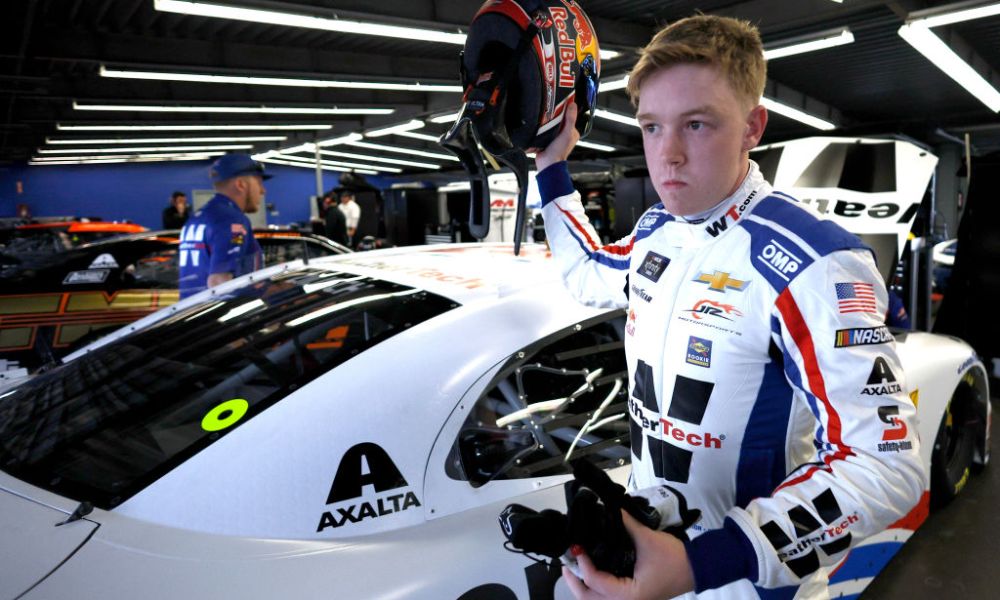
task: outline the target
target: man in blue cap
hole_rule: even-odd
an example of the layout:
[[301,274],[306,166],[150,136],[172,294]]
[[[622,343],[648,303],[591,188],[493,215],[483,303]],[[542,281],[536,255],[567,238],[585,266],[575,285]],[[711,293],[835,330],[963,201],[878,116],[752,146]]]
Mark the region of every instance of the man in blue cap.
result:
[[272,176],[265,174],[263,165],[246,154],[232,152],[217,159],[208,171],[217,194],[189,219],[182,229],[179,260],[180,274],[179,280],[180,298],[184,298],[262,267],[263,263],[261,249],[254,237],[251,224],[246,215],[258,211],[265,195],[264,181]]

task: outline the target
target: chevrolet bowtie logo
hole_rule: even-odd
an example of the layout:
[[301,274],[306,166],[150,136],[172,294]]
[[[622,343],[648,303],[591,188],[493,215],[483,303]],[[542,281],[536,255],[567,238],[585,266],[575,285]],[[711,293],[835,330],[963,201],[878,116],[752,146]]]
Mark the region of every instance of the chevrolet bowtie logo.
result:
[[708,284],[710,290],[721,292],[725,292],[727,288],[742,292],[749,285],[749,281],[746,281],[730,278],[728,273],[723,272],[716,270],[713,274],[701,273],[692,281]]

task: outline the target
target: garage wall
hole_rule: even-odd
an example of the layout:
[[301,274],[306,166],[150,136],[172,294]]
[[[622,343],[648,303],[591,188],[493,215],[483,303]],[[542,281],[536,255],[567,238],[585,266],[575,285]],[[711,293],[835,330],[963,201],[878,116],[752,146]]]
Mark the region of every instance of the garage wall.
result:
[[[17,204],[27,203],[33,216],[79,216],[98,217],[104,220],[129,220],[152,229],[161,228],[161,214],[174,190],[185,191],[191,203],[193,189],[212,189],[207,173],[211,161],[184,161],[157,163],[132,163],[105,165],[29,166],[0,167],[0,217],[15,217]],[[315,194],[315,174],[313,170],[268,164],[266,169],[275,176],[266,183],[267,193],[266,202],[274,205],[279,215],[268,214],[268,224],[285,224],[309,220],[309,197]],[[323,171],[323,189],[335,188],[339,180],[337,172]],[[367,176],[367,180],[374,186],[384,185],[377,177]]]

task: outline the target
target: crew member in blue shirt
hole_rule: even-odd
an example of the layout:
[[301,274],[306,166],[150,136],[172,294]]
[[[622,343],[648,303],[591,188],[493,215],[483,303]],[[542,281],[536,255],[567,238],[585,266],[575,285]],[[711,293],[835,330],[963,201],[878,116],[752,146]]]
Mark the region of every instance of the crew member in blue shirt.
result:
[[263,165],[242,152],[223,155],[213,163],[209,172],[216,192],[215,196],[189,219],[182,229],[179,260],[180,274],[179,278],[180,298],[184,298],[262,267],[263,263],[262,251],[254,237],[251,224],[246,214],[254,213],[260,209],[265,193],[263,181],[272,177],[265,173]]

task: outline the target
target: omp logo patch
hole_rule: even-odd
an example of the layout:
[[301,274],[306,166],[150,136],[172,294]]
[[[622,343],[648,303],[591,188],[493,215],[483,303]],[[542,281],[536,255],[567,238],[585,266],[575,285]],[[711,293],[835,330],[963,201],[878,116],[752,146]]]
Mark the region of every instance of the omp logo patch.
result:
[[730,277],[729,273],[716,270],[712,274],[700,272],[692,281],[707,284],[709,290],[720,292],[724,292],[729,289],[742,292],[746,289],[750,282],[747,280],[741,280]]
[[880,326],[876,327],[844,329],[837,330],[835,336],[835,348],[841,348],[865,345],[876,345],[890,342],[894,340],[894,337],[886,326]]
[[901,391],[901,386],[898,384],[895,376],[884,357],[878,356],[875,360],[866,385],[860,394],[878,396],[896,393]]
[[761,250],[756,259],[760,261],[779,277],[786,281],[790,281],[791,275],[799,271],[802,265],[803,259],[800,258],[774,239],[771,239]]
[[329,527],[335,528],[404,511],[421,505],[413,491],[390,492],[408,487],[408,483],[384,449],[374,443],[366,442],[351,447],[342,458],[326,501],[327,505],[356,500],[362,497],[367,486],[372,486],[374,493],[369,499],[336,508],[336,514],[327,510],[321,517],[316,532],[320,532]]
[[712,341],[700,338],[694,336],[690,336],[688,346],[686,352],[686,363],[702,367],[709,368],[711,365]]
[[829,489],[812,499],[812,507],[819,519],[804,506],[796,506],[786,512],[788,520],[793,526],[795,539],[794,541],[776,521],[769,521],[760,528],[777,552],[779,559],[783,562],[799,577],[804,577],[818,569],[820,563],[816,547],[830,557],[849,549],[853,535],[849,531],[850,526],[860,521],[860,517],[856,514],[844,515],[831,490]]
[[637,229],[650,229],[658,222],[659,218],[656,214],[647,214],[641,218],[637,225]]
[[669,264],[669,259],[654,252],[649,251],[638,270],[639,274],[648,279],[657,282]]

